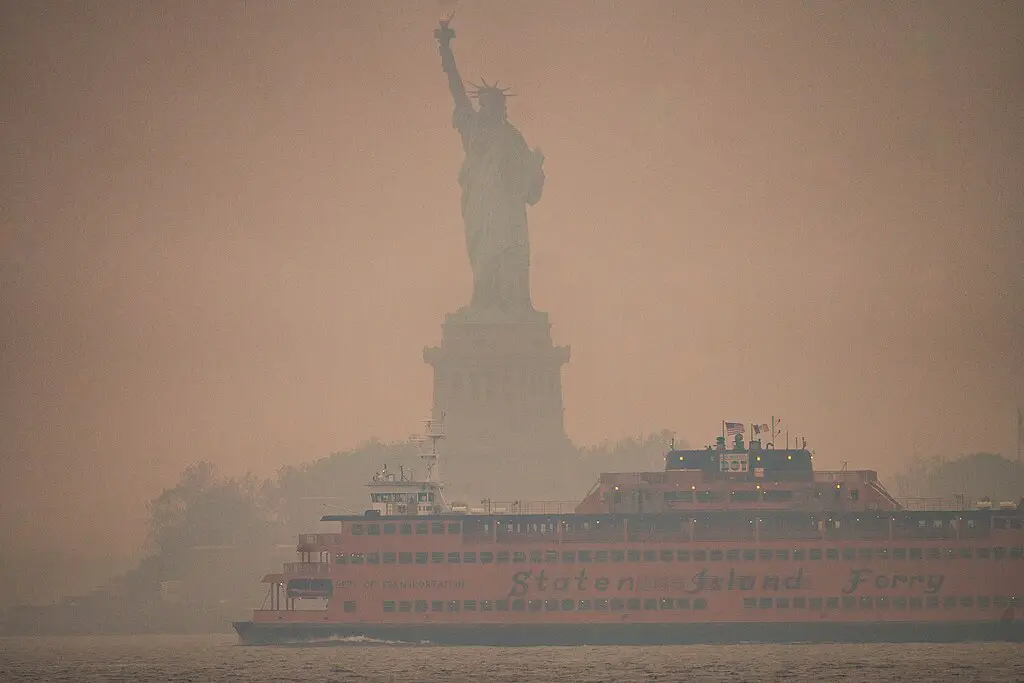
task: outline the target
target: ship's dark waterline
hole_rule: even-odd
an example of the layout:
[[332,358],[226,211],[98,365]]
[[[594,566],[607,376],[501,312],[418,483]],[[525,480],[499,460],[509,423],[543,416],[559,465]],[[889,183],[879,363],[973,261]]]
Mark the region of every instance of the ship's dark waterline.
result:
[[490,682],[525,681],[568,683],[606,681],[625,683],[647,681],[782,681],[797,683],[816,681],[893,681],[930,683],[976,681],[1006,682],[1024,680],[1024,661],[1018,644],[1000,643],[947,644],[744,645],[712,646],[534,648],[520,649],[476,647],[383,647],[361,640],[338,641],[327,647],[240,647],[234,635],[170,636],[41,638],[0,638],[0,681],[213,681],[414,681],[418,683],[486,680]]

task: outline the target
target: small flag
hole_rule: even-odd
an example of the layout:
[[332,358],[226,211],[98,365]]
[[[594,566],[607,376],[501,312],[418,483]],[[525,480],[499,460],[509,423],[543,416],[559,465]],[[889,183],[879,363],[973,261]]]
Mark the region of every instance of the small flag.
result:
[[753,425],[753,431],[755,435],[768,432],[770,429],[770,425],[762,423],[764,424],[757,424]]
[[726,434],[729,436],[733,436],[739,434],[743,434],[745,430],[745,427],[743,423],[725,422]]

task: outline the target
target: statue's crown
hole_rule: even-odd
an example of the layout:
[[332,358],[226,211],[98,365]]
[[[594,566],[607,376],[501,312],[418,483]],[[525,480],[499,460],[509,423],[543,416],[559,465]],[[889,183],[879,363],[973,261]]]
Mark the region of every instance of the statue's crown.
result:
[[511,87],[501,88],[496,80],[494,84],[489,84],[481,77],[481,84],[475,84],[467,81],[467,83],[472,89],[467,93],[469,97],[479,99],[480,97],[497,96],[503,98],[516,96],[510,92]]

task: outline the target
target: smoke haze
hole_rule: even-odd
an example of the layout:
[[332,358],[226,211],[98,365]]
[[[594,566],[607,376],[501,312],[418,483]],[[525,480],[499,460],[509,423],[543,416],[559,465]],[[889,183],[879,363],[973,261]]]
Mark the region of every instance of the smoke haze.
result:
[[[574,347],[564,374],[567,433],[578,444],[670,427],[698,446],[713,439],[722,419],[763,422],[778,414],[792,436],[806,435],[820,465],[894,470],[916,453],[1015,452],[1015,407],[1024,403],[1024,5],[1017,3],[565,3],[480,1],[459,4],[453,46],[464,75],[513,86],[508,118],[547,156],[545,199],[530,211],[534,303],[551,314],[556,342]],[[260,3],[223,1],[201,3],[4,3],[2,22],[2,292],[0,545],[9,556],[68,554],[125,563],[145,537],[146,504],[190,462],[209,458],[225,471],[267,474],[373,437],[403,439],[430,410],[431,372],[420,351],[438,340],[443,314],[467,303],[471,289],[455,182],[462,154],[434,38],[437,3]]]

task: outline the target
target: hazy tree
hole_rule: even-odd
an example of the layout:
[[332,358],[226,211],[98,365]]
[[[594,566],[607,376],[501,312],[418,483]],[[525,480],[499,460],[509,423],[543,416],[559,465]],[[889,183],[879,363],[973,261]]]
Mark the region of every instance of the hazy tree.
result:
[[1018,501],[1024,494],[1024,465],[991,453],[974,453],[951,458],[936,456],[912,460],[895,478],[897,495],[904,497],[916,497],[950,499],[962,495],[974,502],[987,497],[994,501]]

